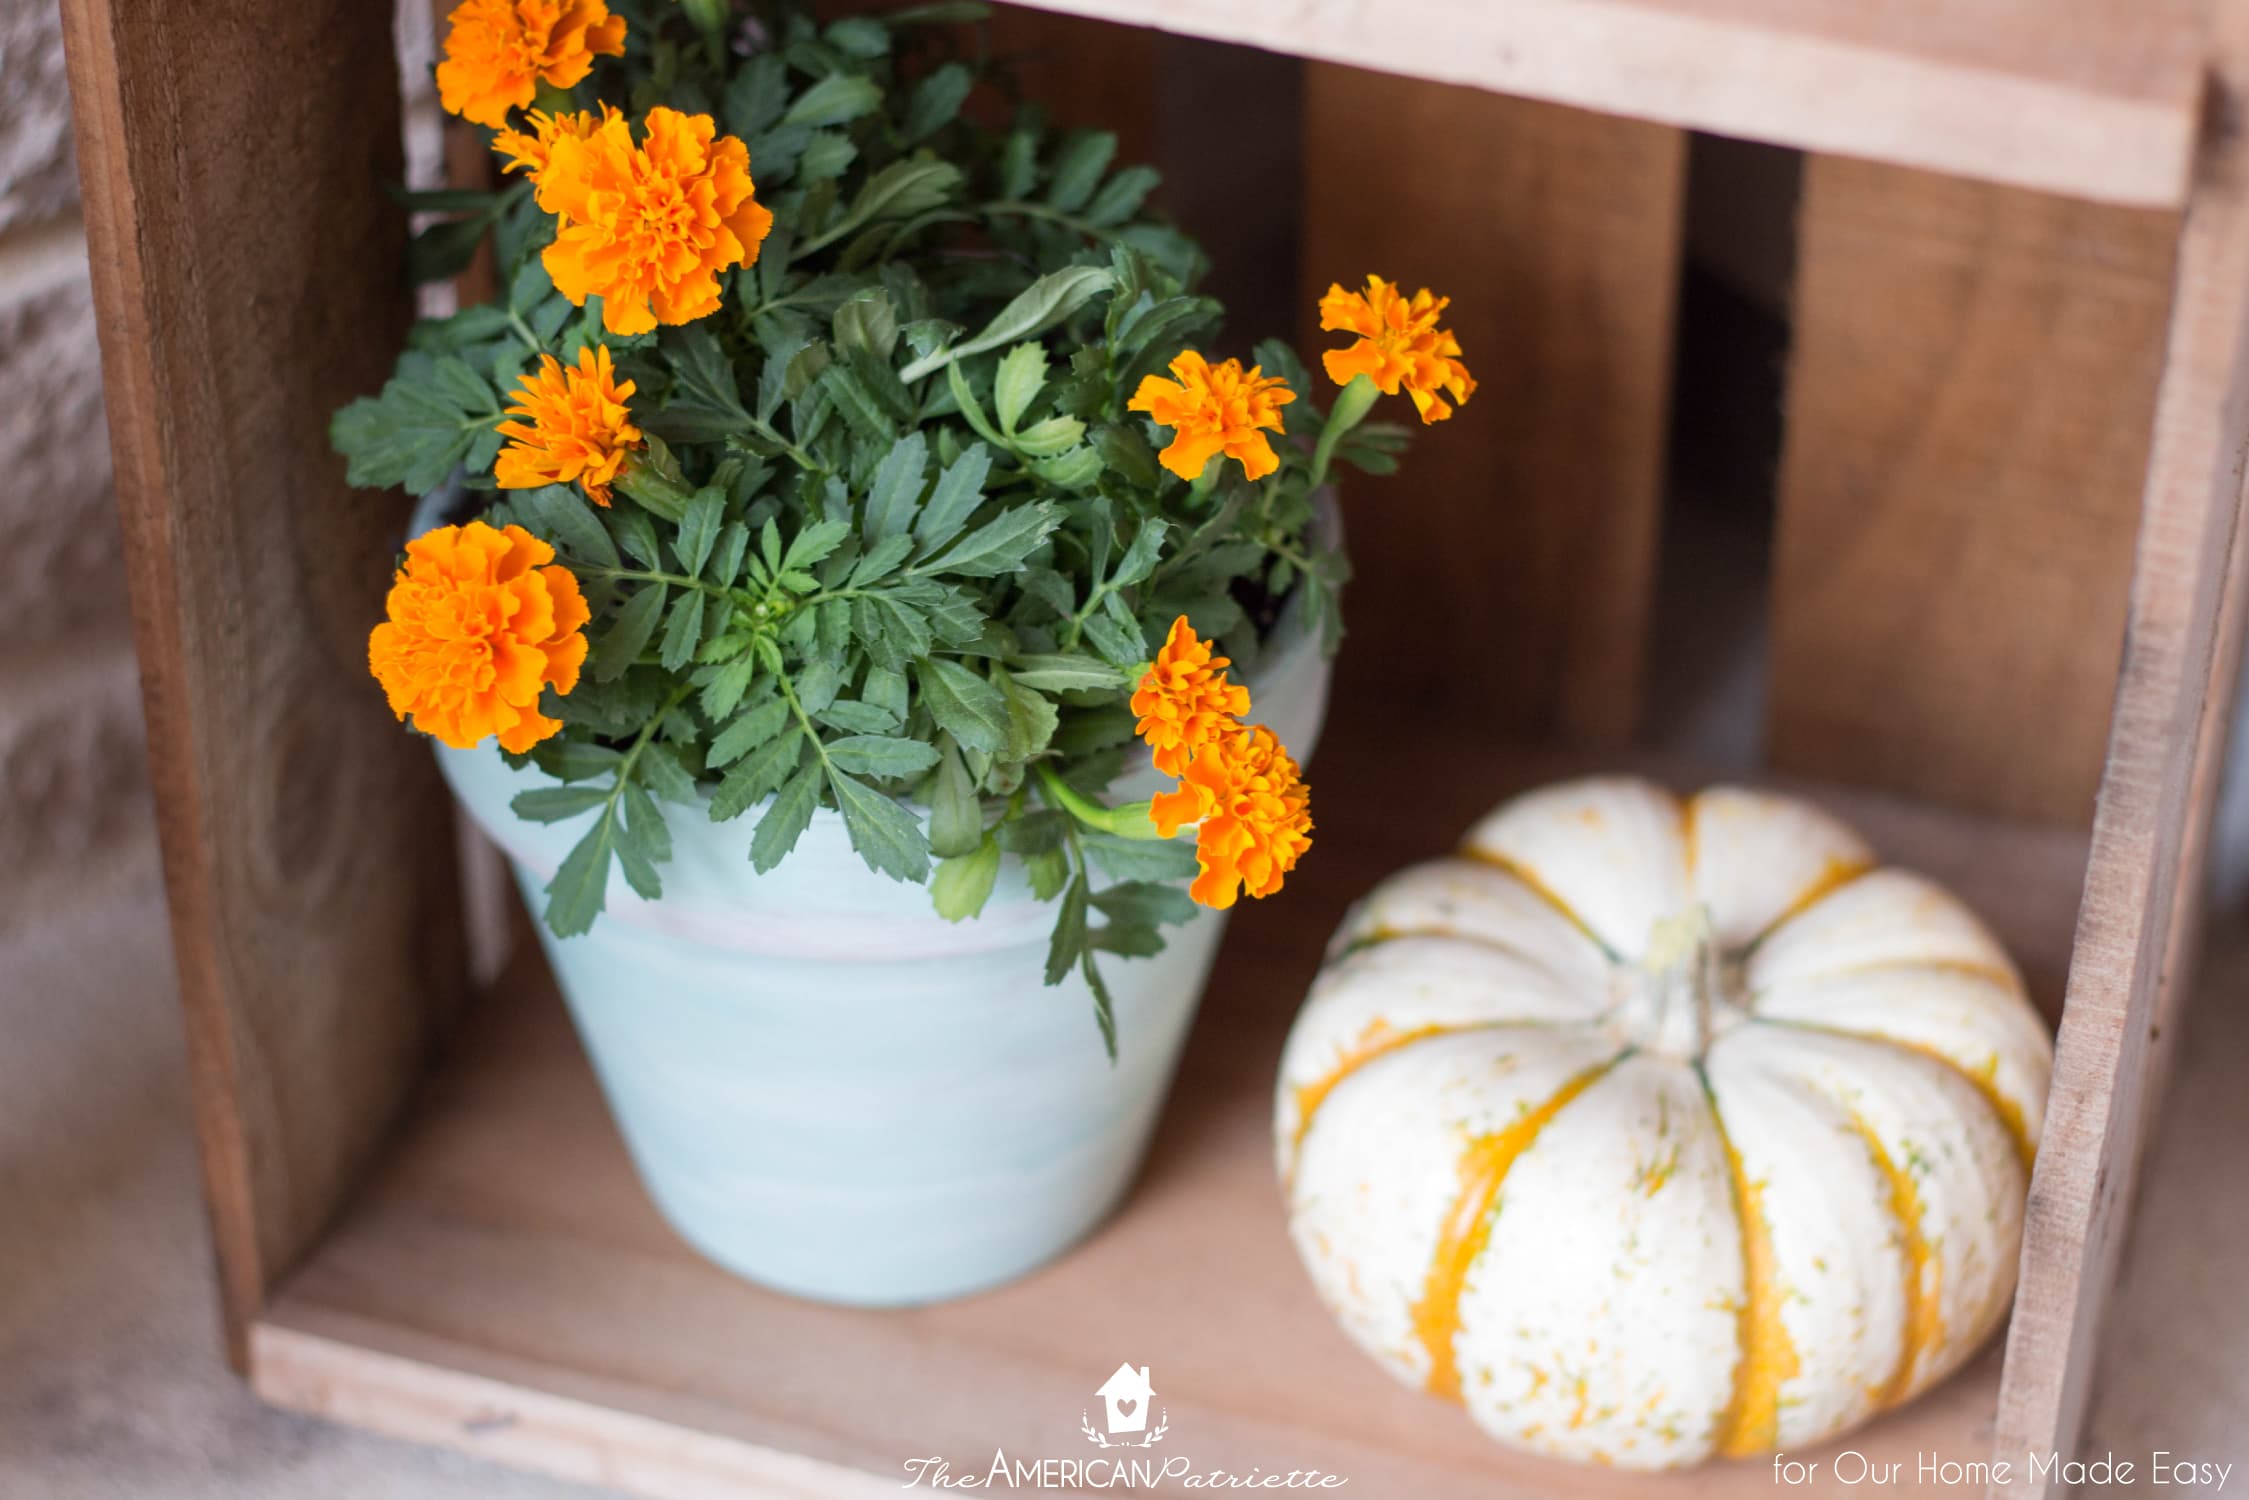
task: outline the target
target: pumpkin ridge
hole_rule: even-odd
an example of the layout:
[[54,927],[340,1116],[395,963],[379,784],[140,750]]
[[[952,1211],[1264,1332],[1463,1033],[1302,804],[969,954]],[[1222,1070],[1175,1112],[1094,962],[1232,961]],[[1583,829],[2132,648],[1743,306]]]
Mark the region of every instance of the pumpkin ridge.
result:
[[1876,860],[1830,857],[1818,875],[1742,947],[1739,958],[1745,960],[1772,935],[1839,891],[1882,868]]
[[1360,1033],[1360,1038],[1330,1071],[1294,1089],[1297,1119],[1290,1141],[1289,1169],[1283,1187],[1293,1182],[1294,1169],[1315,1114],[1332,1092],[1366,1065],[1420,1041],[1496,1030],[1523,1028],[1546,1030],[1585,1026],[1598,1018],[1589,1016],[1585,1020],[1517,1019],[1480,1020],[1455,1024],[1435,1023],[1395,1030],[1380,1018]]
[[1488,1245],[1505,1179],[1517,1159],[1568,1104],[1634,1052],[1625,1047],[1614,1056],[1573,1076],[1537,1107],[1500,1129],[1471,1139],[1459,1159],[1461,1190],[1441,1226],[1422,1295],[1409,1309],[1415,1335],[1430,1358],[1426,1389],[1441,1397],[1459,1402],[1461,1390],[1455,1343],[1459,1332],[1459,1304],[1468,1272]]
[[1714,1429],[1716,1451],[1730,1458],[1770,1451],[1777,1443],[1781,1385],[1801,1372],[1801,1359],[1783,1320],[1770,1227],[1762,1206],[1762,1185],[1750,1181],[1708,1080],[1697,1067],[1729,1172],[1741,1232],[1744,1292],[1737,1314],[1741,1353],[1734,1373],[1732,1394]]
[[[1972,1068],[1929,1046],[1909,1040],[1795,1018],[1760,1015],[1752,1010],[1747,1019],[1758,1024],[1792,1028],[1856,1041],[1884,1045],[1940,1064],[1967,1082],[1988,1105],[2014,1145],[2027,1177],[2035,1162],[2037,1143],[2031,1139],[2023,1106],[1996,1087],[1996,1056],[1982,1068]],[[1972,965],[1939,964],[1897,967],[1922,967],[1974,969]]]
[[1921,1229],[1920,1192],[1910,1173],[1894,1160],[1869,1122],[1855,1111],[1845,1111],[1891,1190],[1889,1207],[1901,1231],[1906,1265],[1904,1284],[1906,1311],[1899,1358],[1891,1377],[1875,1395],[1876,1410],[1885,1410],[1904,1401],[1912,1391],[1911,1380],[1923,1355],[1939,1346],[1945,1337],[1941,1308],[1943,1262],[1936,1258]]
[[1574,908],[1533,871],[1508,856],[1473,844],[1461,846],[1460,857],[1498,870],[1516,880],[1551,907],[1594,944],[1614,963],[1626,963],[1625,957],[1603,939]]

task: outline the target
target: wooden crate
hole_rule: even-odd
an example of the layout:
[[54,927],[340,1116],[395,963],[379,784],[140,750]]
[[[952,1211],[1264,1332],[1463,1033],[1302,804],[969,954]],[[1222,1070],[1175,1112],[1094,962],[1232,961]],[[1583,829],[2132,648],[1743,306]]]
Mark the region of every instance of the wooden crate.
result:
[[[1297,68],[1025,10],[1002,19],[1065,106],[1105,98],[1205,203],[1279,204],[1279,233],[1244,206],[1227,232],[1313,288],[1371,267],[1453,290],[1483,393],[1399,483],[1353,490],[1360,581],[1321,786],[1321,847],[1282,901],[1244,913],[1226,949],[1151,1166],[1122,1214],[1078,1252],[1015,1287],[947,1307],[874,1315],[812,1306],[747,1288],[686,1251],[646,1202],[535,955],[479,997],[467,980],[448,810],[424,749],[392,726],[361,665],[400,507],[346,491],[324,431],[334,405],[379,383],[408,311],[394,272],[404,226],[376,185],[397,167],[396,81],[384,8],[334,0],[218,0],[192,8],[63,0],[109,400],[206,1182],[233,1358],[272,1402],[646,1495],[870,1495],[896,1487],[908,1457],[1066,1453],[1085,1394],[1118,1358],[1159,1366],[1178,1448],[1203,1468],[1325,1468],[1372,1495],[1726,1494],[1771,1482],[1762,1464],[1645,1481],[1513,1458],[1350,1351],[1291,1262],[1270,1177],[1265,1098],[1283,1026],[1345,901],[1388,869],[1437,849],[1508,789],[1591,762],[1632,764],[1658,558],[1687,129],[1747,136],[1807,150],[1765,701],[1774,775],[1860,819],[1889,854],[1951,881],[2017,951],[2060,1035],[2011,1331],[1957,1380],[1848,1441],[1876,1461],[2073,1451],[2174,1007],[2191,966],[2200,872],[2242,636],[2241,464],[2249,432],[2249,0],[1925,0],[1872,7],[1849,0],[1416,0],[1306,7],[1294,0],[1046,0],[1045,9],[1312,58]],[[1183,77],[1196,110],[1271,139],[1234,154],[1163,116]],[[1302,138],[1303,191],[1272,176]],[[2005,1494],[2046,1492],[2017,1462]]]

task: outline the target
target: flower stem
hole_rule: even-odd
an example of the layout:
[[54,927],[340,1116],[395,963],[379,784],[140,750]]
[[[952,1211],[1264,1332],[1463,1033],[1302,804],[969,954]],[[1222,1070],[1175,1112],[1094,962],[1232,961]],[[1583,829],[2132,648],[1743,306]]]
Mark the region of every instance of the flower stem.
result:
[[1033,768],[1039,779],[1042,793],[1050,804],[1068,813],[1079,823],[1094,830],[1129,839],[1152,840],[1161,838],[1149,816],[1149,803],[1145,801],[1112,808],[1093,802],[1067,785],[1048,762],[1036,762]]
[[1368,376],[1359,373],[1345,386],[1332,407],[1314,452],[1309,482],[1314,489],[1324,483],[1334,451],[1341,438],[1363,421],[1380,393]]

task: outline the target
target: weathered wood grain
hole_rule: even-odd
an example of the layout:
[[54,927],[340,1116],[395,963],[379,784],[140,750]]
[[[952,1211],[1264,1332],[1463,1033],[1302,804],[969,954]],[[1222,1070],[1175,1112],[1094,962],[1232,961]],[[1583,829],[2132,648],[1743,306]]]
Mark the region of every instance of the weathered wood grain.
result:
[[[1321,840],[1282,896],[1237,913],[1147,1167],[1118,1216],[1050,1268],[990,1293],[930,1308],[880,1312],[822,1306],[756,1288],[705,1262],[669,1231],[645,1196],[548,976],[534,958],[473,1018],[381,1173],[259,1324],[253,1382],[273,1402],[660,1499],[867,1494],[865,1475],[895,1486],[908,1458],[942,1454],[961,1473],[988,1471],[995,1447],[1016,1458],[1103,1457],[1077,1430],[1097,1384],[1123,1359],[1150,1366],[1171,1430],[1158,1455],[1186,1454],[1196,1472],[1317,1468],[1347,1477],[1346,1494],[1425,1500],[1583,1500],[1657,1492],[1681,1500],[1727,1500],[1772,1484],[1769,1460],[1657,1478],[1538,1461],[1496,1446],[1451,1406],[1393,1382],[1334,1327],[1290,1249],[1272,1166],[1270,1081],[1286,1029],[1344,907],[1390,869],[1449,847],[1470,822],[1512,791],[1589,768],[1582,752],[1501,753],[1471,723],[1417,720],[1393,702],[1343,701],[1317,768]],[[1945,879],[1982,912],[2044,990],[2064,965],[2085,835],[1796,784],[1863,828],[1886,856]],[[1975,1457],[1990,1423],[1998,1376],[1995,1346],[1944,1387],[1822,1451],[1818,1483],[1790,1493],[1848,1497],[1830,1460],[1842,1446],[1912,1469],[1916,1452]],[[1610,762],[1692,787],[1676,766]]]
[[2110,208],[1823,156],[1806,162],[1774,570],[1768,732],[1772,762],[1795,771],[1908,791],[1966,806],[2087,826],[2103,764],[2168,306],[2178,218],[2167,212]]
[[[1316,331],[1316,299],[1332,282],[1356,289],[1369,273],[1452,297],[1449,316],[1480,389],[1448,422],[1421,428],[1398,476],[1376,481],[1345,473],[1341,489],[1356,578],[1345,603],[1352,636],[1341,670],[1377,673],[1404,696],[1442,706],[1494,729],[1614,744],[1630,736],[1638,714],[1662,484],[1685,163],[1683,135],[1675,130],[1319,63],[1306,70],[1302,346],[1323,403],[1336,392],[1319,368],[1318,352],[1349,340]],[[1379,418],[1415,422],[1404,395],[1376,407]]]
[[379,385],[398,347],[409,303],[396,272],[404,225],[377,185],[401,170],[389,8],[327,1],[220,0],[191,8],[66,0],[64,22],[117,479],[207,1193],[234,1356],[269,1287],[312,1244],[358,1179],[425,1063],[432,1024],[464,988],[450,812],[426,749],[395,726],[365,668],[365,632],[378,617],[405,502],[349,493],[325,432],[332,408]]
[[[2249,142],[2241,133],[2245,86],[2249,88],[2249,5],[2230,0],[2221,8],[2216,71],[2221,92],[2185,225],[2133,576],[2125,652],[2057,1054],[2045,1135],[2031,1187],[2023,1268],[1997,1421],[1997,1451],[2074,1451],[2083,1422],[2104,1310],[2133,1195],[2150,1078],[2160,1073],[2159,1018],[2187,976],[2174,966],[2180,914],[2198,887],[2213,781],[2211,764],[2235,682],[2220,635],[2229,594],[2238,600],[2244,451],[2249,451]],[[2032,1497],[2059,1489],[2018,1470],[2006,1494]]]
[[2184,201],[2195,136],[2211,0],[1891,0],[1877,6],[1846,0],[1409,0],[1029,0],[1041,6],[1699,130],[1914,166],[2102,201],[2174,207]]

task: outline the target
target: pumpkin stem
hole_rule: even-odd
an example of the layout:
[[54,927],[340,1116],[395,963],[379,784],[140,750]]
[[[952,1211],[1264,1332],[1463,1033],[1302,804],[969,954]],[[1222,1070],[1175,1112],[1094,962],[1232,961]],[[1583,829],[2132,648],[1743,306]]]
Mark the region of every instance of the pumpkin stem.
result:
[[1653,924],[1643,964],[1651,979],[1658,1043],[1663,1049],[1688,1057],[1700,1057],[1708,1050],[1713,1034],[1714,1002],[1722,982],[1713,920],[1707,906],[1699,903],[1687,911]]

